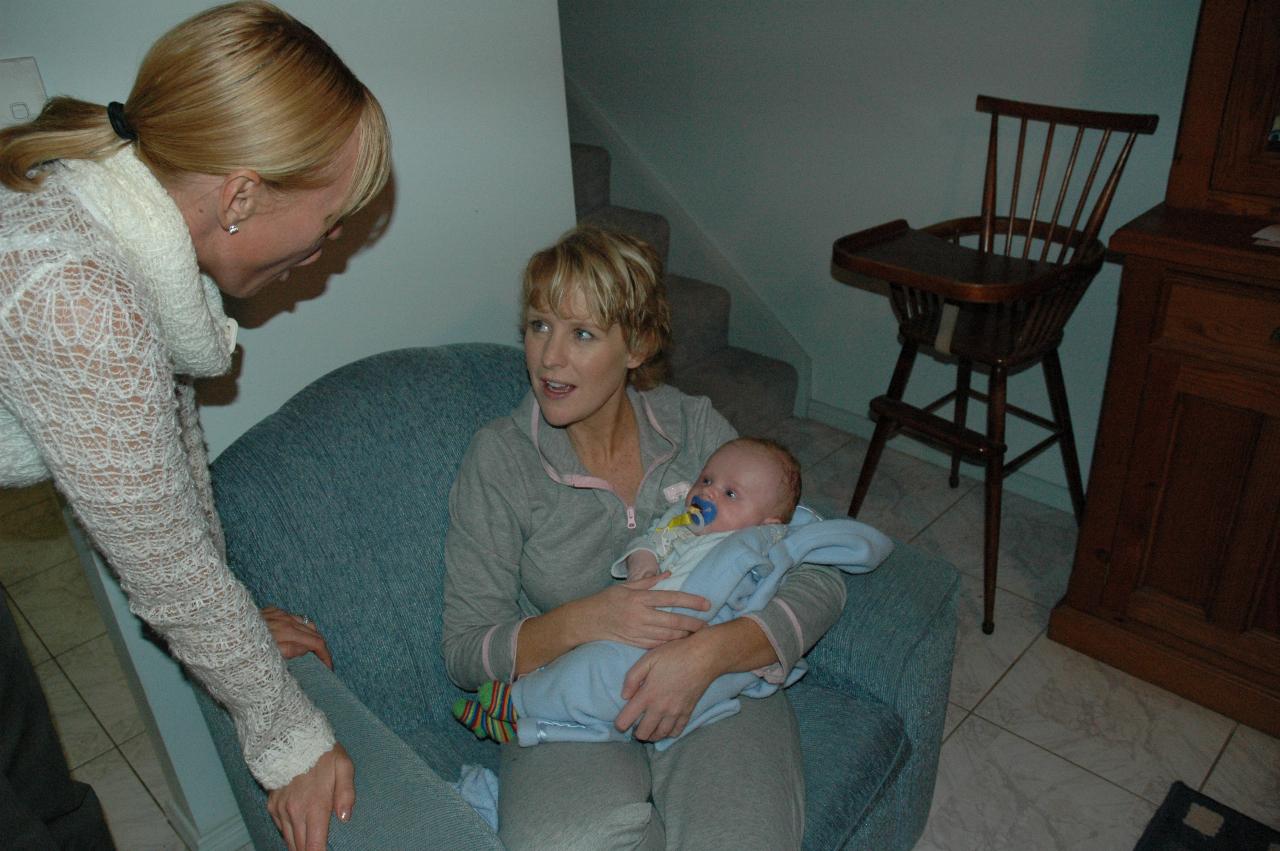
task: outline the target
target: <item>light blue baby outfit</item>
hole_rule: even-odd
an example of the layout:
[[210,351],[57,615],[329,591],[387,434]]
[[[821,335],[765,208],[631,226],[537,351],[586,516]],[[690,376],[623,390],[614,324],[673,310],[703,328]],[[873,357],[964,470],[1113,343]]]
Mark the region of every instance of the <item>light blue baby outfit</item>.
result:
[[[672,521],[687,513],[683,503],[675,503],[663,514],[646,534],[632,541],[612,566],[611,575],[616,579],[634,578],[629,575],[626,562],[629,555],[644,550],[652,552],[657,558],[661,570],[672,574],[653,586],[653,590],[680,590],[688,576],[711,551],[733,531],[707,532],[699,535],[692,524],[677,524]],[[777,524],[767,527],[777,541],[787,533],[788,527]]]
[[[771,524],[715,535],[708,549],[704,540],[713,536],[680,536],[670,555],[679,556],[688,548],[695,562],[679,589],[708,599],[709,611],[673,610],[716,624],[762,609],[773,596],[786,571],[803,562],[833,566],[849,573],[866,573],[878,566],[894,549],[891,539],[866,524],[846,518],[825,520],[801,506],[789,525]],[[513,703],[518,714],[517,737],[521,747],[547,742],[594,742],[631,739],[630,732],[619,732],[612,723],[625,704],[621,697],[622,679],[646,650],[619,642],[601,641],[585,644],[517,680],[512,688]],[[697,704],[682,736],[705,724],[736,714],[740,710],[739,695],[761,699],[796,681],[808,670],[801,659],[781,684],[770,682],[753,672],[728,673],[714,680]],[[676,505],[653,528],[660,529],[684,507]],[[681,737],[671,737],[655,743],[663,751]],[[652,547],[633,545],[627,551]],[[672,569],[665,560],[661,569]]]

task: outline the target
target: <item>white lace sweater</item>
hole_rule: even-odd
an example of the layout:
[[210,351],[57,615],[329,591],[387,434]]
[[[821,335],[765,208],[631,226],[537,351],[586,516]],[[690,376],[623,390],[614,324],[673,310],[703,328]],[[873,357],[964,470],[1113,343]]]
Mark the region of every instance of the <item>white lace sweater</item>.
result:
[[220,523],[213,508],[206,453],[190,382],[175,377],[219,375],[229,369],[236,325],[224,316],[216,287],[199,273],[192,243],[178,207],[129,146],[103,162],[69,161],[52,165],[44,185],[34,194],[0,190],[0,485],[26,485],[51,476],[96,544],[115,570],[135,612],[166,638],[171,652],[232,712],[250,770],[267,789],[278,788],[311,766],[335,741],[328,723],[291,678],[251,597],[225,566]]

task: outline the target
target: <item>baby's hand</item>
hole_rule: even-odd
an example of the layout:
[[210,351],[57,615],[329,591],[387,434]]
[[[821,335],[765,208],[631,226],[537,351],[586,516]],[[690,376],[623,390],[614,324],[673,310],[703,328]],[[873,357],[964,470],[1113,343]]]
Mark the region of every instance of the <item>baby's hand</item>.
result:
[[626,560],[628,573],[627,578],[631,580],[653,576],[659,573],[659,567],[657,559],[653,552],[646,550],[638,550],[628,555]]

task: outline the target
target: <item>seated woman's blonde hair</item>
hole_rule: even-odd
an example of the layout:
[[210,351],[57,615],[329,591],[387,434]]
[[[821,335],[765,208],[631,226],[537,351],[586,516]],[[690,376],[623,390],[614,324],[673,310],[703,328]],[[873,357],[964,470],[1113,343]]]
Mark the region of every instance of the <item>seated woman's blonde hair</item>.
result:
[[640,390],[648,390],[662,383],[667,374],[667,353],[671,340],[670,309],[664,287],[661,261],[654,249],[644,241],[622,233],[590,226],[580,226],[565,234],[553,245],[534,254],[527,265],[523,276],[521,309],[550,310],[557,313],[573,292],[581,292],[594,321],[605,329],[619,324],[630,352],[644,357],[642,365],[629,371],[628,382]]
[[346,215],[365,205],[387,183],[390,167],[390,134],[379,102],[315,32],[270,3],[251,0],[211,8],[174,27],[157,41],[145,56],[122,113],[135,139],[124,138],[114,129],[106,107],[67,97],[53,97],[34,121],[0,131],[0,183],[16,191],[34,191],[45,177],[40,165],[58,159],[102,160],[129,143],[162,182],[181,179],[184,174],[224,175],[242,167],[257,171],[267,185],[282,192],[326,185],[333,177],[331,166],[352,132],[358,132],[360,146],[353,182],[341,214]]

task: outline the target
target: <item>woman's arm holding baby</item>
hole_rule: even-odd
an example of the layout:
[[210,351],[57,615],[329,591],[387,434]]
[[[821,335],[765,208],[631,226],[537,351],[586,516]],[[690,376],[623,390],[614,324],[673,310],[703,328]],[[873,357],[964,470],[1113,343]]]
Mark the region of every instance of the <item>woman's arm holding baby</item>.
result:
[[719,675],[752,670],[771,682],[782,682],[793,665],[824,634],[842,610],[845,587],[834,569],[813,565],[800,565],[787,575],[775,598],[761,611],[713,626],[651,650],[633,666],[625,678],[621,697],[629,701],[614,722],[620,731],[636,725],[635,736],[643,740],[655,740],[681,734],[702,694]]
[[709,605],[703,597],[678,591],[651,591],[652,586],[670,574],[664,572],[636,579],[631,579],[525,620],[520,627],[516,664],[517,677],[541,667],[579,645],[593,641],[611,640],[647,649],[690,636],[706,625],[696,618],[662,610],[674,607],[705,611]]
[[710,626],[681,640],[672,641],[650,650],[631,669],[624,680],[622,696],[628,703],[614,721],[620,731],[636,725],[634,735],[638,740],[653,741],[680,735],[689,721],[695,706],[712,681],[722,674],[760,669],[778,662],[776,652],[764,632],[755,621],[745,618],[738,618],[714,626]]

